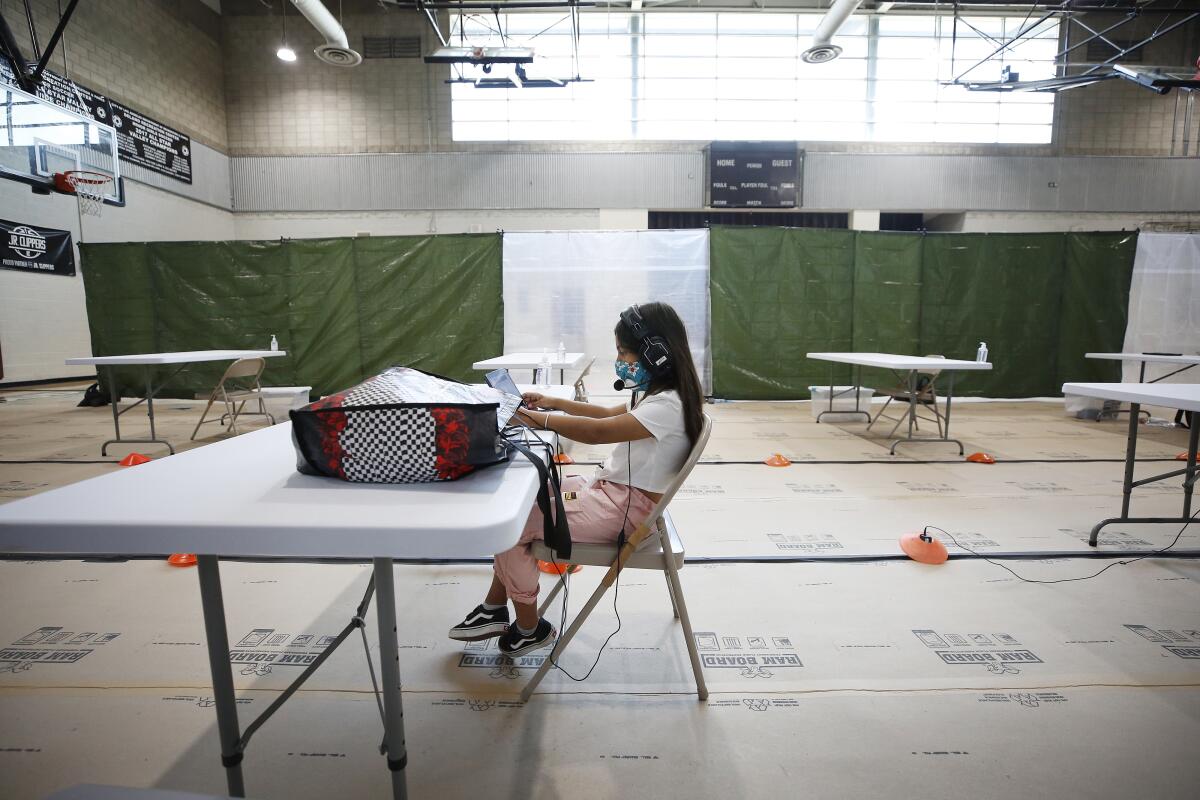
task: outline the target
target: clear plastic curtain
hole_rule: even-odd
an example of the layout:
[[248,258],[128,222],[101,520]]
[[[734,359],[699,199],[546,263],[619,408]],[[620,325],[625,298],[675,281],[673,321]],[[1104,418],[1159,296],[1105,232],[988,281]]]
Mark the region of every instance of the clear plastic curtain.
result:
[[711,393],[709,322],[709,242],[707,230],[655,231],[560,231],[504,233],[503,243],[504,352],[540,352],[544,347],[552,354],[562,340],[568,351],[581,352],[597,359],[587,380],[589,390],[611,395],[615,354],[613,331],[621,310],[634,303],[664,300],[676,309],[686,325],[693,358],[706,394]]
[[[1139,234],[1130,289],[1128,321],[1124,346],[1125,352],[1162,352],[1188,354],[1200,354],[1200,234],[1143,233]],[[1156,378],[1178,368],[1167,364],[1148,364],[1146,370],[1147,380]],[[1200,367],[1166,379],[1170,382],[1191,383],[1200,382]],[[1124,381],[1137,381],[1140,364],[1127,362],[1124,367]]]

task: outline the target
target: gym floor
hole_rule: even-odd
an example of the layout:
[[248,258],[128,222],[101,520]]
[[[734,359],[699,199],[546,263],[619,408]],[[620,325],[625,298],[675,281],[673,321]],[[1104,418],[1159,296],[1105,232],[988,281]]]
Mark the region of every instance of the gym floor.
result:
[[[711,695],[698,703],[688,659],[660,576],[628,571],[561,660],[575,677],[586,673],[620,616],[620,628],[585,683],[553,671],[527,705],[517,695],[542,654],[509,664],[489,645],[448,641],[444,631],[483,595],[487,565],[397,565],[397,595],[411,795],[598,798],[640,796],[986,796],[1193,797],[1200,773],[1193,746],[1200,732],[1200,525],[1187,528],[1167,553],[1122,565],[1085,545],[1092,524],[1119,511],[1127,422],[1069,419],[1059,401],[955,404],[954,431],[968,449],[995,455],[995,465],[964,462],[951,445],[907,445],[893,458],[881,433],[855,421],[814,424],[807,403],[718,403],[706,406],[716,423],[710,448],[671,508],[690,560],[681,574]],[[163,561],[0,561],[0,718],[0,780],[5,797],[32,798],[84,781],[223,794],[196,577]],[[361,642],[355,637],[253,738],[244,768],[250,797],[386,796],[389,776],[378,750],[381,730]],[[270,703],[298,671],[296,664],[347,623],[370,575],[366,565],[222,562],[234,668],[245,719]],[[0,503],[115,470],[124,450],[98,455],[112,428],[109,408],[77,408],[82,383],[0,392]],[[1117,525],[1104,529],[1099,552],[1135,555],[1171,545],[1181,526]],[[1143,426],[1138,477],[1168,471],[1186,444],[1186,431]],[[952,560],[936,568],[902,559],[896,539],[925,525],[945,529]],[[200,412],[198,402],[165,400],[155,407],[160,430],[175,443],[185,442]],[[1176,479],[1134,490],[1138,514],[1178,515],[1181,492]],[[573,607],[592,590],[602,571],[586,568],[571,583]],[[571,450],[584,473],[604,452],[578,445]],[[1092,579],[1031,584],[980,556],[1002,556],[1003,564],[1028,580]],[[775,452],[795,462],[782,469],[757,463]],[[195,447],[224,438],[217,425],[209,429]],[[133,430],[145,423],[136,410],[122,421]]]

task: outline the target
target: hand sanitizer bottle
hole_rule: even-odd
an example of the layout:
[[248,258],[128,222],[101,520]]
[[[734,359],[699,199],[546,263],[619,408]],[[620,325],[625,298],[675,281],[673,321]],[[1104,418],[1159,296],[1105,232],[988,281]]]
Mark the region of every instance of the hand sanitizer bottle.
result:
[[980,363],[986,363],[988,359],[988,348],[985,342],[980,342],[980,344],[976,356],[976,361]]
[[274,334],[271,336],[270,349],[272,351],[279,351],[279,345],[276,337]]
[[551,370],[549,356],[547,350],[544,348],[539,366],[536,373],[535,382],[540,386],[544,387],[549,385],[550,373]]
[[556,353],[556,359],[561,369],[566,359],[566,349],[564,341],[561,338]]

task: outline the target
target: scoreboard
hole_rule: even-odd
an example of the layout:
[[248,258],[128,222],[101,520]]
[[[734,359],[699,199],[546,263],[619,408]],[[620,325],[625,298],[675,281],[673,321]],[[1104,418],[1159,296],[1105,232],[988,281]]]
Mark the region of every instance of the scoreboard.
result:
[[799,149],[794,142],[713,142],[709,149],[709,206],[716,208],[795,208],[802,206],[801,182],[804,151]]

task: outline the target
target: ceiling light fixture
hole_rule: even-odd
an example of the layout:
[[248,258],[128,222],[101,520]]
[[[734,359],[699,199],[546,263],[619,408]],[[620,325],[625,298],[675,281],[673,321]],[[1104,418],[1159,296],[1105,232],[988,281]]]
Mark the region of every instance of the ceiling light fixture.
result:
[[297,59],[296,53],[287,45],[286,34],[286,16],[287,0],[281,0],[281,44],[276,54],[281,61],[288,62],[295,62]]

